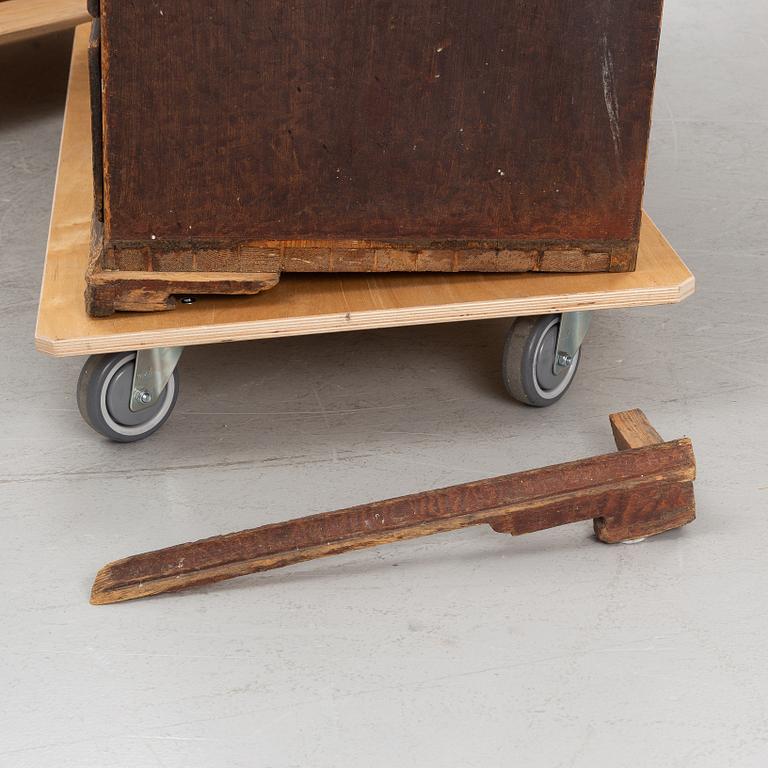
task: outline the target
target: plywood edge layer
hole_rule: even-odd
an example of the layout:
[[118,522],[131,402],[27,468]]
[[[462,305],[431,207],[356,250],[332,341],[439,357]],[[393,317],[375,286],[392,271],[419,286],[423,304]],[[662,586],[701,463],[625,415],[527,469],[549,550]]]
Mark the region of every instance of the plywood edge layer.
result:
[[324,315],[237,322],[141,331],[63,339],[36,337],[36,349],[52,356],[68,356],[125,351],[162,346],[185,346],[382,328],[534,315],[577,310],[613,309],[678,303],[693,293],[695,282],[692,275],[676,286],[652,289],[631,289],[615,291],[474,302],[398,309],[332,313]]

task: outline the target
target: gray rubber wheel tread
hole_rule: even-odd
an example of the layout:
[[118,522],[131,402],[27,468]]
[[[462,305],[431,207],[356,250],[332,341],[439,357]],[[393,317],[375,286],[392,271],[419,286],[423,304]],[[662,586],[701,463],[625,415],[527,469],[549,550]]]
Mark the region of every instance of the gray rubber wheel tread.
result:
[[502,360],[502,374],[505,387],[512,398],[522,403],[536,407],[547,407],[559,401],[568,390],[575,377],[581,358],[581,349],[577,354],[573,364],[567,375],[567,383],[561,391],[550,397],[544,397],[537,389],[535,380],[536,372],[536,350],[542,342],[547,329],[555,319],[559,322],[560,314],[552,314],[542,316],[524,317],[518,318],[506,338]]
[[[83,366],[78,380],[76,393],[78,408],[83,419],[94,431],[115,442],[132,442],[146,438],[158,430],[169,418],[175,406],[179,391],[179,383],[178,370],[174,370],[171,380],[162,393],[157,408],[152,408],[134,417],[135,424],[122,426],[111,413],[108,418],[114,422],[112,426],[102,412],[102,394],[112,378],[126,365],[132,365],[136,353],[123,352],[90,356]],[[141,416],[146,416],[146,429],[142,428]]]

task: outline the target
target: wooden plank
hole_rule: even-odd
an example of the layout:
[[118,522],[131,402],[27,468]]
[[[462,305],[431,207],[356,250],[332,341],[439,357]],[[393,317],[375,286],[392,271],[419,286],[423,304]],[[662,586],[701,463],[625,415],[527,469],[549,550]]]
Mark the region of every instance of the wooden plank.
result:
[[89,19],[85,0],[4,0],[0,5],[0,44],[13,42],[59,30],[73,27]]
[[146,313],[98,318],[88,318],[84,306],[85,273],[88,264],[92,196],[87,62],[88,26],[77,29],[36,333],[36,348],[57,357],[172,345],[186,345],[489,318],[533,315],[584,309],[604,309],[677,303],[694,291],[694,277],[648,217],[643,218],[637,271],[630,273],[564,275],[548,274],[387,274],[283,275],[278,286],[256,297],[207,297],[168,313]]
[[696,472],[691,440],[682,439],[449,487],[286,521],[137,555],[108,564],[98,572],[90,600],[97,604],[116,602],[209,583],[331,555],[485,523],[498,532],[518,535],[593,518],[597,537],[608,543],[661,533],[694,520],[692,484]]

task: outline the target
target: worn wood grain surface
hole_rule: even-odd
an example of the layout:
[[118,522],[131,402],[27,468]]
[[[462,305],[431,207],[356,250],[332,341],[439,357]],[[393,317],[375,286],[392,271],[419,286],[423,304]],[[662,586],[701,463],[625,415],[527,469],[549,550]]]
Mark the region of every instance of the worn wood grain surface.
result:
[[579,3],[488,0],[480,6],[467,0],[336,0],[252,3],[241,0],[181,0],[161,6],[147,0],[102,0],[108,240],[232,237],[236,239],[395,238],[483,240],[636,240],[662,0],[583,0]]

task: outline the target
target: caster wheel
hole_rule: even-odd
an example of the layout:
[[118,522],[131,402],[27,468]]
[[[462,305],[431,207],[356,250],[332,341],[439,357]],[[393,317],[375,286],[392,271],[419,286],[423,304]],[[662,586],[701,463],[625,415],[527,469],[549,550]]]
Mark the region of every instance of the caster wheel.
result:
[[553,370],[555,359],[560,320],[559,313],[543,316],[519,318],[508,334],[503,353],[502,373],[505,386],[511,397],[523,403],[538,407],[546,407],[558,401],[566,392],[574,379],[581,355],[581,349],[577,352],[571,365],[555,374]]
[[90,356],[83,367],[77,384],[77,402],[82,417],[95,431],[116,442],[130,442],[144,439],[160,428],[170,416],[178,397],[178,370],[174,371],[156,404],[140,411],[131,411],[129,406],[132,390],[136,353],[130,352]]

